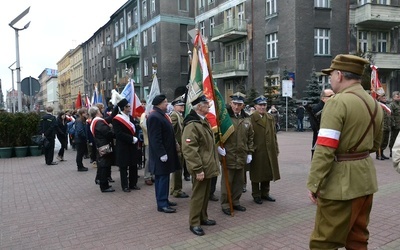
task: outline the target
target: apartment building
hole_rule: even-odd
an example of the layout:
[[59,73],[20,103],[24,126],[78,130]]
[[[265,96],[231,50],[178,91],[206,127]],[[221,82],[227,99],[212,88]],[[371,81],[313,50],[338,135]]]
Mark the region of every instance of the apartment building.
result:
[[[348,18],[346,1],[310,0],[283,1],[273,0],[254,0],[250,1],[242,0],[196,0],[195,12],[196,16],[195,22],[203,36],[208,37],[211,63],[213,70],[213,76],[226,99],[231,94],[237,91],[244,91],[248,93],[250,88],[254,87],[259,93],[263,93],[267,78],[271,78],[272,85],[279,85],[284,70],[286,69],[294,82],[293,90],[297,99],[302,98],[313,67],[319,73],[321,69],[329,66],[333,56],[339,53],[348,53]],[[328,77],[321,75],[321,84],[328,83]]]
[[59,100],[60,110],[72,109],[76,107],[74,107],[74,102],[76,99],[76,94],[75,96],[71,95],[71,72],[70,55],[72,52],[72,50],[70,50],[57,62],[58,76],[58,96]]
[[349,8],[350,18],[349,26],[350,36],[350,52],[354,53],[358,52],[364,54],[365,57],[369,58],[372,63],[378,67],[379,77],[384,89],[391,97],[391,92],[400,90],[400,42],[399,38],[400,34],[399,30],[400,26],[400,1],[396,0],[352,0]]

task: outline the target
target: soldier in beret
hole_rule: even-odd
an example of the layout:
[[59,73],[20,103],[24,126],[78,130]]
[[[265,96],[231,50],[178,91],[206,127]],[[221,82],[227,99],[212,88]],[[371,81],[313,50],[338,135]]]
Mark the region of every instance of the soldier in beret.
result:
[[357,56],[352,55],[340,54],[333,59],[330,68],[322,70],[323,73],[330,75],[332,89],[336,94],[325,104],[315,150],[307,183],[309,191],[308,196],[313,203],[317,204],[314,230],[310,239],[310,249],[336,249],[344,247],[348,249],[367,249],[369,234],[367,227],[372,206],[373,195],[378,189],[376,171],[370,153],[378,150],[382,139],[383,112],[378,103],[361,87],[361,76],[368,61]]

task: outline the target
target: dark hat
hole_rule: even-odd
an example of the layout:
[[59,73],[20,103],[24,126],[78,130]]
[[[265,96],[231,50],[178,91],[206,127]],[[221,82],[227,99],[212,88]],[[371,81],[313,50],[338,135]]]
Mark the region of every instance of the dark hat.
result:
[[201,102],[208,102],[208,100],[205,95],[202,95],[198,97],[198,98],[191,102],[191,103],[193,106]]
[[262,95],[258,97],[253,100],[254,103],[257,104],[266,104],[267,102],[267,98]]
[[332,60],[330,68],[326,69],[323,69],[322,72],[329,75],[333,70],[340,70],[353,73],[361,76],[363,73],[364,69],[364,65],[369,63],[370,62],[365,59],[354,55],[343,54],[339,54]]
[[152,105],[158,105],[166,99],[166,95],[162,94],[155,96],[152,102]]
[[244,102],[246,95],[245,95],[240,92],[238,92],[234,93],[234,94],[230,96],[232,100],[232,102],[239,103],[244,103]]
[[130,102],[126,101],[128,100],[124,98],[122,100],[117,103],[118,107],[122,110],[123,110],[125,106]]
[[178,97],[177,98],[173,100],[171,104],[174,106],[177,105],[177,106],[181,106],[185,105],[185,104],[182,97],[180,96]]

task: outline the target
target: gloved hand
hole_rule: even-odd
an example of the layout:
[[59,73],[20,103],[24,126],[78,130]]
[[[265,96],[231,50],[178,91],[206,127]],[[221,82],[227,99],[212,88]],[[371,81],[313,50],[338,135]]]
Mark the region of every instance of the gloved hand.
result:
[[162,162],[166,162],[168,159],[168,157],[166,153],[165,155],[161,156],[160,159]]
[[226,152],[225,148],[220,148],[222,147],[218,146],[218,150],[217,148],[219,154],[222,156],[226,156]]
[[133,137],[133,144],[136,144],[138,142],[138,138],[134,136]]
[[249,164],[252,160],[252,155],[247,155],[247,158],[246,163]]

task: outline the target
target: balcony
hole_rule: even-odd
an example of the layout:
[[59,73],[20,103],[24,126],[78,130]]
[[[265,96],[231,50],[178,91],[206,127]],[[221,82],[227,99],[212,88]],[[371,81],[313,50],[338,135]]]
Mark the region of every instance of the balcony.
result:
[[118,59],[118,63],[132,63],[139,60],[140,58],[139,48],[135,47],[130,47],[132,48],[126,49],[123,51]]
[[400,25],[400,7],[387,5],[373,4],[368,3],[356,8],[355,11],[355,24],[362,27],[364,26],[370,28],[389,29],[394,27]]
[[230,61],[225,61],[220,63],[216,63],[212,65],[213,77],[214,79],[227,78],[242,76],[248,76],[248,68],[247,61],[244,61],[232,60]]
[[212,42],[220,42],[224,43],[240,38],[246,37],[247,35],[247,22],[244,20],[238,19],[234,19],[228,22],[225,22],[222,24],[215,26],[213,30],[213,35],[211,39]]
[[373,52],[369,52],[372,56],[372,60],[377,67],[384,69],[400,69],[400,54],[394,53],[387,53]]

